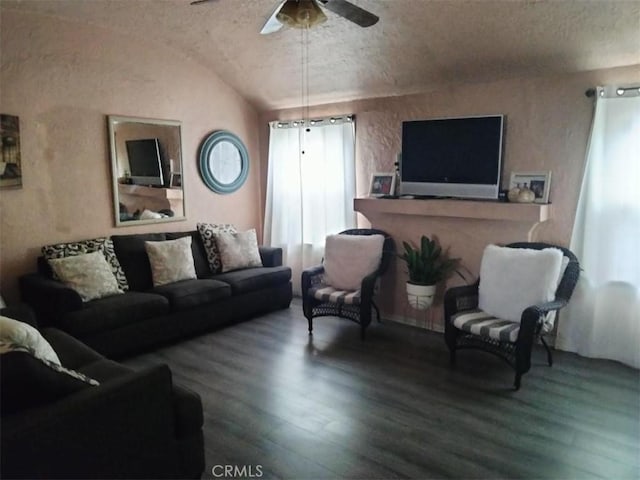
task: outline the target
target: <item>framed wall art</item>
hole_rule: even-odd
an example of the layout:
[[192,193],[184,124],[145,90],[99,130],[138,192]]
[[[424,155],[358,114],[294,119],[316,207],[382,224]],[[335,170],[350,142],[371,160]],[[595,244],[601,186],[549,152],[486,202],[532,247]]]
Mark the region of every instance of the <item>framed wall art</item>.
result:
[[21,188],[22,184],[21,159],[20,138],[19,117],[14,115],[0,114],[0,138],[1,142],[0,173],[0,188]]

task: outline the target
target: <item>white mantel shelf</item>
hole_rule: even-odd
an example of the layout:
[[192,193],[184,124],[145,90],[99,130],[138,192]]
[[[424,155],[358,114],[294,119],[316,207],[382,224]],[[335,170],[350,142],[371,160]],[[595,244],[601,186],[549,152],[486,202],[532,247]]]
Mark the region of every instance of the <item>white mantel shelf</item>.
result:
[[509,221],[537,224],[549,220],[551,213],[551,204],[526,204],[502,202],[497,201],[442,199],[389,199],[367,198],[354,198],[354,210],[366,216],[370,214],[388,214],[447,217]]

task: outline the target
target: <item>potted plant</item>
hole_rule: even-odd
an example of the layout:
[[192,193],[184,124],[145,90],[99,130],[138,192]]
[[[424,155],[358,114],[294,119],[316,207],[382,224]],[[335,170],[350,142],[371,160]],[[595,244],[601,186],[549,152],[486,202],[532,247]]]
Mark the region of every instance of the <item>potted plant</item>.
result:
[[455,272],[464,279],[462,275],[457,269],[460,260],[456,258],[449,258],[435,240],[423,235],[418,248],[403,240],[404,253],[398,255],[400,259],[404,260],[407,266],[409,277],[406,287],[409,304],[414,308],[421,310],[429,308],[433,302],[437,284],[446,279]]

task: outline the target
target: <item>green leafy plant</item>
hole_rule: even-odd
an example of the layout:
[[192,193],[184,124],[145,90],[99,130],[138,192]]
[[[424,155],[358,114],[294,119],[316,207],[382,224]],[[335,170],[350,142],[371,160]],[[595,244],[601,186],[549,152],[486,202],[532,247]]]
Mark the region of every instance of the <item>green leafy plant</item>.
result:
[[398,254],[399,258],[405,261],[408,269],[409,279],[409,283],[421,285],[434,285],[455,273],[459,274],[464,280],[464,276],[457,269],[460,259],[456,258],[449,258],[436,241],[429,238],[423,235],[418,248],[403,240],[404,254]]

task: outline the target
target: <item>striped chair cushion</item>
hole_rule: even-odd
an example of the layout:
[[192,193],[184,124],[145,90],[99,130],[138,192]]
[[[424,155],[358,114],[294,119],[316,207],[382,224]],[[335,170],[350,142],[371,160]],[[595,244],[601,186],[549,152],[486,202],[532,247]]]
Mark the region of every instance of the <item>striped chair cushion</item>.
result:
[[464,311],[452,316],[451,320],[454,326],[463,331],[476,335],[491,338],[495,340],[502,341],[515,342],[518,336],[520,324],[518,323],[500,319],[492,316],[478,309]]
[[309,294],[315,298],[322,301],[340,304],[360,305],[360,290],[352,291],[338,290],[330,286],[319,284],[309,289]]

